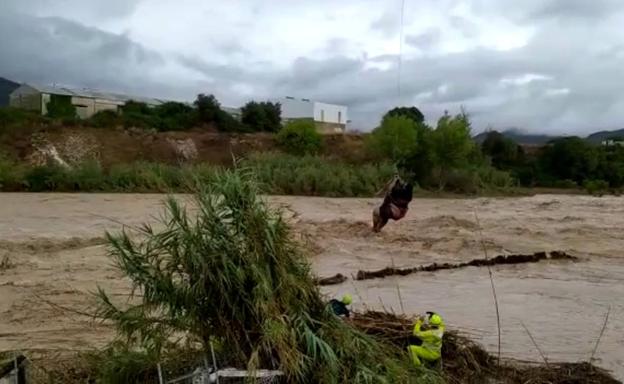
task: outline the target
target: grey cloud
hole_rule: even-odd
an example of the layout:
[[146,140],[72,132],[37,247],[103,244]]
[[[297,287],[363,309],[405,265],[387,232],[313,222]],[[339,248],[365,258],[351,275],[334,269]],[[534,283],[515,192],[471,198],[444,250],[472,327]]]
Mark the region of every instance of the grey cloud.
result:
[[375,21],[371,25],[371,30],[379,32],[384,36],[389,37],[394,35],[398,33],[400,28],[400,14],[395,11],[386,11]]
[[324,87],[328,84],[334,83],[341,80],[340,78],[356,72],[360,70],[363,64],[361,61],[344,57],[336,57],[325,60],[315,60],[299,57],[293,64],[289,75],[284,81],[300,85],[303,89],[307,89],[311,90],[320,87]]
[[216,64],[208,62],[197,56],[187,56],[181,55],[177,57],[179,62],[189,68],[199,72],[210,78],[220,77],[232,80],[240,79],[245,74],[240,67]]
[[340,53],[341,52],[347,47],[348,47],[348,42],[346,39],[338,38],[335,38],[328,40],[325,47],[326,53],[335,55]]
[[608,15],[617,11],[621,11],[621,1],[617,0],[600,0],[596,1],[576,0],[553,0],[542,2],[534,11],[529,14],[529,17],[562,18],[570,17],[577,18],[600,19]]
[[437,28],[431,28],[423,33],[416,35],[410,35],[406,36],[405,41],[408,45],[424,50],[428,50],[437,43],[439,42],[441,35],[441,31]]
[[623,11],[621,0],[527,0],[515,2],[506,2],[495,0],[472,0],[470,4],[477,14],[491,14],[504,15],[509,19],[527,24],[532,24],[538,21],[554,19],[565,20],[587,20],[600,21],[612,15]]
[[[369,128],[376,125],[382,112],[395,105],[417,103],[431,121],[446,109],[456,112],[463,104],[473,116],[475,130],[483,129],[489,125],[496,127],[520,126],[532,131],[547,131],[553,133],[576,133],[596,129],[616,127],[620,119],[624,99],[618,81],[624,61],[624,57],[618,56],[605,63],[604,56],[587,54],[583,49],[592,37],[584,37],[585,31],[566,31],[562,34],[555,35],[546,27],[532,39],[526,47],[505,51],[481,48],[460,53],[406,59],[403,63],[402,87],[403,97],[397,95],[395,66],[386,71],[373,68],[365,69],[364,63],[352,64],[348,71],[335,69],[340,74],[312,89],[313,97],[328,98],[351,106],[354,126]],[[547,76],[550,80],[502,84],[501,79],[517,79],[527,74]],[[301,89],[297,78],[289,78],[287,84],[289,89]],[[373,61],[389,61],[394,57],[388,55],[369,59]],[[330,68],[329,62],[314,64]],[[419,94],[427,94],[415,101],[414,97]],[[564,88],[566,92],[553,92]]]
[[141,0],[108,0],[104,1],[64,0],[20,0],[14,1],[8,0],[0,3],[0,13],[6,13],[13,12],[27,14],[35,14],[63,16],[71,15],[82,16],[94,16],[103,19],[118,18],[130,14],[134,11]]
[[478,32],[478,27],[475,23],[464,17],[455,16],[451,16],[449,20],[452,27],[458,30],[465,36],[470,38],[477,36]]
[[[214,93],[225,104],[241,103],[253,98],[263,99],[287,95],[310,98],[349,105],[354,128],[369,129],[377,125],[383,112],[394,106],[416,104],[432,122],[445,110],[456,113],[463,104],[473,116],[475,131],[491,125],[496,128],[513,126],[552,133],[573,133],[605,128],[617,128],[624,110],[624,98],[619,81],[624,63],[624,47],[617,37],[619,23],[574,23],[575,17],[598,18],[618,12],[624,8],[608,0],[597,1],[590,10],[586,1],[528,0],[512,4],[489,0],[471,0],[475,10],[483,7],[483,15],[511,15],[511,20],[532,26],[535,34],[525,47],[503,51],[479,48],[458,53],[425,55],[403,57],[400,98],[397,91],[397,55],[355,58],[340,56],[345,40],[327,40],[323,53],[329,59],[297,58],[286,70],[260,58],[250,58],[244,46],[244,35],[228,41],[211,42],[211,52],[191,56],[150,50],[122,35],[112,34],[61,18],[35,18],[2,11],[5,4],[0,5],[0,35],[12,38],[0,40],[0,76],[38,82],[56,82],[165,97],[192,98],[198,92]],[[420,35],[408,35],[405,43],[426,50],[434,46],[440,38],[440,31],[430,30]],[[386,12],[372,27],[377,31],[388,34],[398,33],[398,17]],[[462,18],[450,18],[451,26],[469,37],[473,32],[471,20]],[[172,77],[151,77],[150,71],[168,65],[178,65],[182,72]],[[501,79],[519,79],[528,74],[545,75],[549,80],[501,83]],[[226,58],[226,64],[216,64],[209,59],[212,52]],[[237,48],[235,54],[227,51],[233,46]],[[566,22],[551,22],[554,18]]]
[[165,59],[157,52],[151,51],[123,36],[105,32],[70,21],[58,18],[38,18],[3,12],[0,16],[0,35],[13,37],[0,39],[0,73],[4,76],[25,82],[46,83],[59,83],[67,85],[106,89],[116,91],[139,93],[163,92],[176,97],[181,96],[161,79],[152,79],[147,74],[149,69],[157,68],[165,63]]

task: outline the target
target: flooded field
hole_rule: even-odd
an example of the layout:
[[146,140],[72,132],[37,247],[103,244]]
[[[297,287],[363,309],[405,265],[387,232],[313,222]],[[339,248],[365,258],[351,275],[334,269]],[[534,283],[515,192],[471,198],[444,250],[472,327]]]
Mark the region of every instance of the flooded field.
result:
[[[311,261],[317,274],[322,277],[342,273],[350,278],[344,283],[322,288],[328,295],[353,294],[355,308],[390,309],[411,314],[432,310],[440,312],[452,328],[459,328],[469,333],[493,351],[497,348],[496,317],[487,268],[474,267],[358,281],[350,277],[360,270],[372,270],[390,266],[409,267],[436,262],[459,262],[484,257],[475,212],[481,224],[484,242],[490,256],[560,250],[580,258],[577,262],[563,260],[492,267],[500,306],[503,356],[540,361],[538,353],[522,325],[527,327],[548,359],[571,361],[589,360],[609,308],[609,321],[595,356],[598,365],[613,370],[618,379],[624,379],[624,238],[624,198],[542,195],[528,198],[415,199],[405,220],[390,223],[379,235],[370,232],[370,213],[377,200],[288,197],[269,197],[270,202],[282,208],[313,251]],[[123,300],[129,288],[106,256],[103,232],[154,220],[160,214],[162,195],[100,194],[0,194],[0,350],[75,350],[101,345],[112,338],[112,331],[77,312],[88,311],[93,302],[92,293],[99,285]]]

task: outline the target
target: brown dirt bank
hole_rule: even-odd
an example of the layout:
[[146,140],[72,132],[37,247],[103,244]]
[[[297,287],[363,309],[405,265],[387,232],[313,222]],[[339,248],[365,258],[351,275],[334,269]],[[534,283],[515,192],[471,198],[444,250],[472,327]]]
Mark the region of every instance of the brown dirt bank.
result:
[[[106,167],[116,164],[142,161],[159,162],[173,164],[183,160],[173,141],[191,140],[196,150],[197,157],[192,161],[223,165],[232,165],[232,154],[238,157],[254,152],[268,151],[277,149],[273,134],[268,133],[236,134],[221,133],[210,129],[202,130],[198,129],[181,132],[153,132],[135,129],[101,129],[89,127],[47,127],[43,129],[25,127],[20,130],[15,130],[0,136],[0,152],[6,152],[23,161],[31,161],[38,145],[43,141],[54,145],[62,156],[64,151],[69,152],[75,151],[77,146],[83,147],[88,143],[89,151],[82,156],[86,158],[95,157]],[[357,162],[365,159],[363,150],[364,135],[348,134],[344,135],[323,135],[323,154],[338,159]]]

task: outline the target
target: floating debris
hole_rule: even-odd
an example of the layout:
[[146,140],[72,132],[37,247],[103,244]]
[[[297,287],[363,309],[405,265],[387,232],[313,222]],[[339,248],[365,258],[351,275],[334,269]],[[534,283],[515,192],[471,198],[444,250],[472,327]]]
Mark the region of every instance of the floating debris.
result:
[[401,268],[387,267],[379,270],[371,271],[358,270],[355,280],[362,280],[387,277],[387,276],[398,275],[403,276],[418,272],[429,272],[441,270],[455,269],[473,266],[478,267],[502,264],[510,264],[533,263],[545,260],[569,260],[574,261],[579,259],[562,251],[554,251],[549,253],[545,252],[537,252],[533,254],[523,254],[501,255],[491,258],[474,259],[468,262],[456,263],[435,263],[415,267]]

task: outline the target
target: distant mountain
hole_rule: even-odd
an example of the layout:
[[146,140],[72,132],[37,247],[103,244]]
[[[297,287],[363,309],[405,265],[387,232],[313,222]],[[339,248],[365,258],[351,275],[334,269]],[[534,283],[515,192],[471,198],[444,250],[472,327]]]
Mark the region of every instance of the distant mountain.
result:
[[[514,141],[519,144],[524,145],[541,145],[545,144],[554,139],[558,138],[558,136],[553,136],[541,134],[534,134],[524,133],[515,129],[510,130],[506,130],[501,132],[504,136]],[[476,142],[480,144],[484,141],[488,133],[489,132],[485,131],[473,137]]]
[[[514,129],[502,131],[501,132],[504,136],[522,145],[543,145],[554,139],[556,139],[565,136],[554,136],[542,134],[534,134],[524,133],[521,131]],[[606,131],[601,131],[593,133],[586,137],[585,139],[591,143],[595,144],[599,144],[603,141],[610,138],[619,137],[624,138],[624,129],[618,129],[620,130]],[[480,144],[484,141],[487,136],[488,132],[486,131],[472,137],[476,142]]]
[[618,129],[620,130],[606,131],[600,131],[589,135],[586,139],[588,141],[595,144],[599,144],[604,140],[616,137],[624,138],[624,129]]

